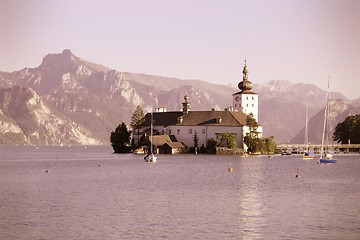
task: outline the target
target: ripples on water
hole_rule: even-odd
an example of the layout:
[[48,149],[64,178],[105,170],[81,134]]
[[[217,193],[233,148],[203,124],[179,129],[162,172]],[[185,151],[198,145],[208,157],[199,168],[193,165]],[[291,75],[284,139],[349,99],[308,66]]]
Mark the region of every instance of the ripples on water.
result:
[[[299,156],[251,157],[200,155],[159,155],[158,162],[153,164],[144,162],[142,155],[120,155],[112,154],[112,149],[107,147],[1,147],[0,166],[0,239],[360,239],[360,191],[360,155],[338,155],[338,163],[331,165],[318,165],[315,160],[306,162]],[[301,177],[296,179],[297,168]],[[228,167],[232,167],[233,171],[228,173]]]

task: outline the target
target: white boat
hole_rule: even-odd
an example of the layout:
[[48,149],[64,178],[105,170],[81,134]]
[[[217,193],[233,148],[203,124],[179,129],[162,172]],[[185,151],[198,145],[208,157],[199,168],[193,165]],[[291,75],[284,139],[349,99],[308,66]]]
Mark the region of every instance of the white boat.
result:
[[309,150],[308,127],[308,107],[306,107],[306,117],[305,128],[304,145],[304,153],[302,157],[303,160],[311,160],[315,157],[311,154],[310,154]]
[[326,102],[324,114],[324,121],[322,138],[321,149],[319,163],[336,163],[337,161],[333,155],[328,152],[329,148],[327,147],[326,146],[326,151],[324,150],[325,144],[325,134],[326,136],[327,143],[326,145],[328,145],[328,123],[329,105],[329,94],[330,96],[329,89],[329,79],[328,81],[328,89],[326,95]]
[[151,118],[150,135],[150,150],[148,154],[144,157],[144,160],[147,162],[156,162],[157,160],[157,158],[153,151],[153,112],[151,112]]

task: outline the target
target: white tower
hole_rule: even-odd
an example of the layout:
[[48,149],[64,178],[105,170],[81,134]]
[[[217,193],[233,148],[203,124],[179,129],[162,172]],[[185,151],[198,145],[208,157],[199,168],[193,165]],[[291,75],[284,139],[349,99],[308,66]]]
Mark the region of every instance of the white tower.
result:
[[251,113],[256,121],[258,122],[258,94],[251,91],[253,85],[248,79],[248,71],[246,63],[246,59],[245,61],[245,65],[243,69],[243,81],[242,81],[238,84],[238,88],[242,91],[233,94],[233,107],[235,111],[240,111],[246,113],[244,114],[249,114]]

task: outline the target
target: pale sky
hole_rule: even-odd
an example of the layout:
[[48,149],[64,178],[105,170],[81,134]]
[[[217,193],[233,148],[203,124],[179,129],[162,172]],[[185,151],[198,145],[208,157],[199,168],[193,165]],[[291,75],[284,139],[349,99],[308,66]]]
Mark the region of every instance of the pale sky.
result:
[[331,80],[331,90],[340,92],[350,99],[360,98],[360,0],[175,0],[25,0],[0,0],[0,71],[13,71],[40,65],[43,57],[49,53],[60,53],[64,49],[69,49],[76,55],[86,60],[122,71],[188,79],[198,79],[213,83],[237,85],[242,79],[242,69],[246,58],[249,71],[249,80],[255,83],[264,83],[271,80],[289,80],[295,82],[312,83],[326,90],[328,75]]

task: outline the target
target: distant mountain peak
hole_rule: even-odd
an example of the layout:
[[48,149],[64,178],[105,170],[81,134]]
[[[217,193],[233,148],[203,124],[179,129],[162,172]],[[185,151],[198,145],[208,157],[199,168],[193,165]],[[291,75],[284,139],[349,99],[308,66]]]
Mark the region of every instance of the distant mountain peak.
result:
[[66,56],[70,56],[70,57],[74,54],[69,50],[71,49],[64,49],[61,54]]
[[79,68],[79,66],[84,66],[92,70],[96,71],[107,72],[111,70],[105,66],[89,62],[80,58],[73,54],[71,50],[69,49],[64,49],[61,53],[49,54],[44,57],[42,63],[41,62],[40,68],[56,70],[58,70],[62,72],[68,72],[77,71],[75,70]]

